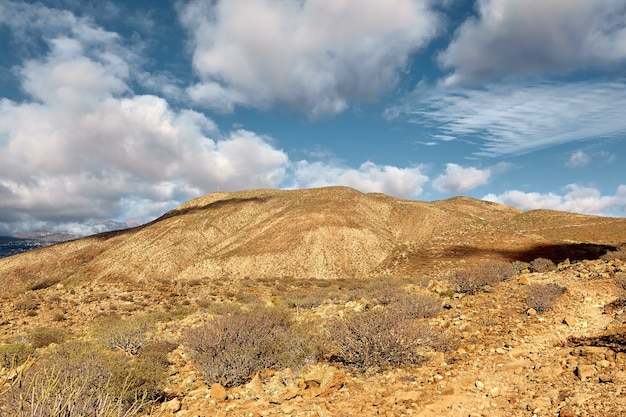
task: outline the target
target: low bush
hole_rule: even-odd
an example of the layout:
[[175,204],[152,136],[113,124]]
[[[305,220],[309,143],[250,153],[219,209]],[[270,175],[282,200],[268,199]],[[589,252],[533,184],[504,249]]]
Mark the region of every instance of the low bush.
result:
[[604,255],[603,255],[599,258],[606,261],[613,261],[615,260],[626,261],[626,245],[622,245],[615,251],[609,251]]
[[615,276],[613,280],[616,286],[618,286],[621,290],[626,291],[626,273],[622,272],[618,272]]
[[14,368],[21,365],[30,357],[34,355],[35,349],[31,346],[22,342],[7,343],[9,344],[0,345],[0,368]]
[[139,415],[142,408],[149,402],[158,398],[162,392],[161,387],[166,377],[166,368],[158,363],[104,351],[97,345],[81,342],[70,342],[60,346],[53,352],[39,361],[23,374],[19,384],[15,384],[0,399],[0,406],[7,415],[28,417],[70,416],[127,417]]
[[535,260],[531,261],[529,265],[529,269],[531,272],[544,273],[546,272],[555,271],[557,268],[556,264],[552,260],[545,258],[536,258]]
[[66,332],[62,329],[50,327],[37,327],[30,331],[27,337],[31,345],[35,348],[40,348],[48,346],[53,343],[58,344],[62,342],[66,339]]
[[131,356],[136,355],[143,346],[150,342],[150,332],[154,324],[154,318],[147,316],[139,316],[125,319],[114,317],[105,317],[98,320],[94,327],[94,334],[97,340],[107,347],[114,350],[119,350]]
[[202,326],[188,330],[183,339],[183,345],[187,348],[196,367],[203,376],[207,384],[218,383],[226,387],[232,387],[248,382],[256,372],[266,369],[296,368],[303,366],[310,360],[317,356],[313,333],[308,329],[304,331],[292,323],[289,313],[284,310],[258,307],[251,311],[235,310],[230,314],[215,317]]
[[502,262],[491,262],[472,268],[455,271],[448,279],[456,288],[459,293],[474,294],[483,291],[488,287],[507,280],[513,277],[517,273],[513,265]]
[[332,359],[361,371],[371,370],[378,371],[394,366],[416,364],[422,361],[422,356],[419,352],[432,336],[432,331],[427,324],[406,318],[404,314],[393,308],[378,308],[361,312],[354,312],[333,321],[328,328],[328,337],[332,346]]
[[536,311],[536,312],[541,313],[552,309],[559,297],[567,291],[567,288],[566,288],[554,283],[549,283],[547,284],[531,284],[528,288],[528,293],[525,301],[528,306]]
[[420,319],[425,318],[430,318],[435,316],[442,310],[441,303],[436,299],[427,295],[405,293],[387,306],[388,308],[397,310],[399,317],[414,318]]

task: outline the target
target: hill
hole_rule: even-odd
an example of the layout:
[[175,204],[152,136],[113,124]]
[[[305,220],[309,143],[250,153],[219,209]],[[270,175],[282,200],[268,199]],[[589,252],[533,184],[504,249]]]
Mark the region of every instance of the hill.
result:
[[316,189],[284,191],[259,190],[230,193],[218,192],[189,201],[148,224],[126,230],[104,233],[48,247],[0,260],[0,274],[10,288],[41,279],[64,281],[136,281],[160,279],[237,278],[263,278],[282,277],[334,279],[351,277],[424,275],[433,276],[452,267],[493,259],[529,261],[539,256],[548,256],[556,261],[596,257],[626,240],[626,219],[597,217],[541,210],[526,212],[498,204],[461,197],[435,202],[408,201],[374,193],[364,194],[343,186]]
[[[0,260],[3,290],[0,294],[0,415],[88,415],[142,417],[249,416],[290,415],[303,417],[389,415],[442,416],[621,416],[626,408],[626,245],[614,250],[626,235],[625,220],[540,210],[524,212],[502,205],[461,197],[431,203],[411,201],[335,187],[322,189],[287,191],[261,190],[232,193],[215,193],[190,201],[143,226],[74,240]],[[538,256],[547,256],[559,263],[533,261]]]

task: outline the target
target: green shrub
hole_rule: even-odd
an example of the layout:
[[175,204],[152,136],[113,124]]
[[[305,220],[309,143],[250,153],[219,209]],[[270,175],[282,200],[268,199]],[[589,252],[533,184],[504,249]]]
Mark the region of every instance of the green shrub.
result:
[[432,335],[432,331],[427,324],[409,319],[395,308],[378,308],[361,312],[355,312],[348,314],[343,318],[335,319],[328,328],[328,337],[331,342],[333,355],[332,359],[336,361],[355,368],[360,371],[372,370],[377,371],[400,365],[417,364],[423,360],[419,350],[427,345]]
[[143,406],[159,397],[162,392],[161,387],[166,377],[166,368],[158,363],[104,351],[97,345],[81,342],[70,342],[59,347],[24,373],[19,384],[15,384],[0,400],[0,405],[7,415],[40,417],[57,416],[90,416],[107,417],[134,416],[139,414]]
[[207,384],[218,383],[226,387],[232,387],[248,382],[256,372],[267,369],[293,368],[303,366],[316,355],[313,339],[310,331],[305,332],[293,325],[289,313],[283,310],[258,307],[250,312],[234,311],[229,315],[215,317],[202,326],[191,329],[184,335],[183,345],[187,348],[196,367],[203,376]]
[[530,262],[529,268],[531,272],[543,273],[553,271],[555,271],[557,268],[556,264],[552,260],[545,258],[537,258]]
[[22,364],[30,357],[34,355],[35,349],[30,345],[20,342],[8,343],[0,346],[0,368],[4,367],[7,368],[14,368]]
[[566,288],[554,283],[549,283],[547,284],[531,284],[528,288],[528,293],[525,301],[529,307],[540,313],[550,310],[555,304],[558,298],[568,290]]

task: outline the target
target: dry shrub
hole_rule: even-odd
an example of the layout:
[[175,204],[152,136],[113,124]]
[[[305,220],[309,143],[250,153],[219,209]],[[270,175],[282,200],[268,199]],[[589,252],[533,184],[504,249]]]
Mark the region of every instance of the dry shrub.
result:
[[428,295],[416,294],[411,294],[405,293],[390,304],[389,303],[388,308],[398,310],[398,315],[408,318],[415,318],[419,319],[426,318],[430,318],[435,316],[442,310],[441,303],[436,299]]
[[28,417],[71,416],[128,417],[138,415],[145,404],[159,397],[162,392],[161,387],[166,377],[166,367],[149,361],[101,351],[97,345],[80,342],[71,342],[61,346],[49,355],[38,362],[24,373],[19,384],[15,384],[0,400],[2,410],[9,415]]
[[626,261],[626,244],[621,244],[613,251],[608,251],[603,255],[599,258],[606,261],[613,261],[615,260]]
[[515,275],[516,271],[513,265],[502,262],[491,262],[472,268],[455,271],[448,279],[452,284],[456,286],[457,291],[461,293],[474,294],[485,290],[486,288],[509,279]]
[[31,292],[22,296],[14,302],[15,307],[17,310],[29,312],[30,311],[35,311],[39,307],[40,303],[38,299]]
[[0,345],[0,368],[14,368],[23,364],[27,359],[35,354],[35,349],[31,346],[22,342],[16,342]]
[[539,313],[541,313],[550,310],[555,305],[558,298],[568,290],[566,288],[554,283],[549,283],[547,284],[531,284],[528,288],[528,292],[526,300],[525,299],[527,305]]
[[325,301],[327,292],[326,290],[318,288],[297,288],[287,292],[283,298],[284,303],[290,308],[294,308],[298,311],[301,309],[308,309],[320,306]]
[[65,340],[67,336],[66,332],[62,329],[58,328],[46,327],[37,327],[30,331],[27,337],[31,345],[35,348],[40,348],[48,346],[53,343],[57,344],[61,343]]
[[419,364],[423,359],[419,352],[432,336],[432,329],[425,323],[409,319],[397,309],[391,308],[380,308],[361,312],[353,312],[342,318],[334,320],[329,326],[328,335],[332,345],[333,354],[332,359],[336,361],[355,368],[360,371],[372,370],[377,371],[400,365]]
[[621,272],[623,273],[617,273],[614,278],[614,282],[616,286],[618,286],[621,290],[626,291],[626,273]]
[[555,271],[557,268],[556,264],[552,260],[545,258],[537,258],[530,262],[529,269],[532,272],[543,273],[553,271]]
[[249,381],[255,373],[267,369],[297,368],[303,366],[317,355],[312,329],[305,330],[293,325],[289,313],[283,310],[258,307],[251,311],[234,311],[229,315],[215,317],[202,326],[191,329],[184,335],[183,345],[187,348],[196,367],[203,376],[207,384],[218,383],[226,387],[238,386]]
[[106,317],[99,319],[94,328],[94,335],[102,344],[113,350],[119,350],[131,356],[136,355],[143,346],[150,342],[150,332],[154,325],[154,318],[149,316],[139,316],[125,319],[114,317]]
[[142,347],[137,356],[141,359],[160,364],[164,366],[170,365],[170,362],[168,358],[168,354],[179,346],[177,343],[167,340],[156,340],[149,343]]

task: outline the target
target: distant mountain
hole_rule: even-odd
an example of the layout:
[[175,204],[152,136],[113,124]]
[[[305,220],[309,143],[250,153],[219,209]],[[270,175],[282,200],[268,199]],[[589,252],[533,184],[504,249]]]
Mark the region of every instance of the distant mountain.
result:
[[376,193],[365,194],[343,186],[315,189],[282,191],[259,190],[231,193],[219,192],[189,201],[148,224],[124,230],[98,234],[0,260],[0,276],[17,284],[26,277],[41,277],[72,280],[137,281],[160,279],[194,279],[198,278],[227,279],[231,277],[268,278],[278,277],[315,278],[367,277],[374,275],[414,276],[436,275],[452,268],[492,259],[529,261],[542,255],[556,261],[594,258],[626,241],[626,218],[607,218],[544,210],[526,212],[499,204],[462,197],[433,202],[403,200]]
[[77,237],[66,233],[61,233],[46,231],[34,231],[36,232],[22,233],[18,233],[12,236],[0,236],[0,258],[14,255],[53,244],[70,240]]

